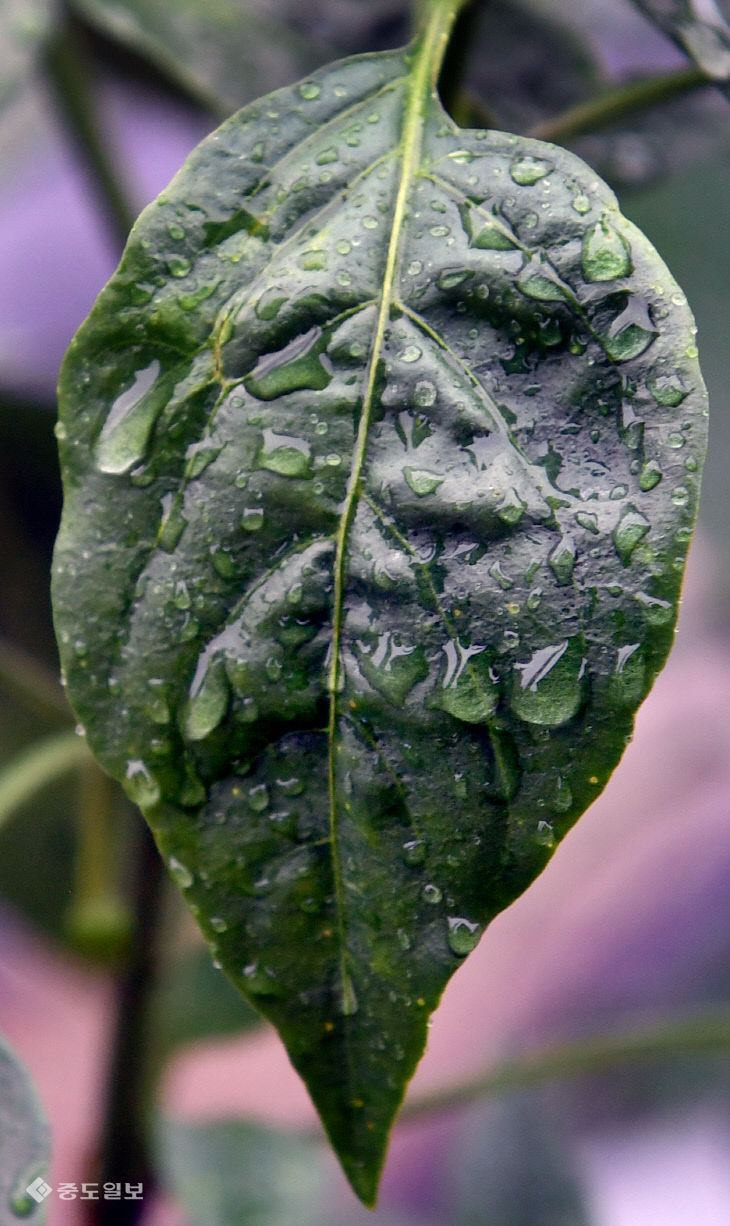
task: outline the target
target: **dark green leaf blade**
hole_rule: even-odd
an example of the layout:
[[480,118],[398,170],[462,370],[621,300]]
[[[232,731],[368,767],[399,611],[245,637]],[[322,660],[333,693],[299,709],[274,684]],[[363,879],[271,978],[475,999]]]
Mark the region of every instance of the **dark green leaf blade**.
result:
[[27,1072],[12,1051],[0,1040],[0,1226],[16,1226],[20,1218],[39,1224],[45,1220],[44,1200],[50,1189],[44,1178],[50,1157],[50,1139],[48,1125]]
[[425,1043],[428,1019],[448,979],[489,922],[539,874],[554,846],[605,784],[631,733],[634,713],[669,650],[704,448],[706,410],[691,317],[678,287],[644,237],[619,214],[613,195],[580,160],[552,146],[499,133],[458,131],[429,86],[426,59],[412,50],[347,60],[243,110],[208,139],[136,226],[119,270],[71,347],[62,376],[61,447],[67,497],[54,577],[57,627],[70,694],[98,756],[146,812],[168,861],[227,973],[277,1027],[307,1084],[354,1187],[372,1202],[390,1124]]

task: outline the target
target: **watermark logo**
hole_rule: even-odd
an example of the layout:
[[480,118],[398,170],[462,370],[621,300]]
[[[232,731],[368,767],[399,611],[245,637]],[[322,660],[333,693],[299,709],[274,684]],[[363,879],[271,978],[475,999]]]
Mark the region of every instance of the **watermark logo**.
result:
[[41,1203],[52,1193],[52,1187],[40,1176],[35,1179],[27,1186],[26,1191],[37,1203]]

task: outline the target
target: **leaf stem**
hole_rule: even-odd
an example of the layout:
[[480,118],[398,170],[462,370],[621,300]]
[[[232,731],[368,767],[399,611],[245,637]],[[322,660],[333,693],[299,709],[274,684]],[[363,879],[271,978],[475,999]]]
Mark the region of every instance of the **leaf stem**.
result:
[[31,712],[52,723],[73,724],[74,718],[61,687],[53,674],[34,657],[7,640],[0,638],[0,687],[11,694]]
[[48,71],[58,111],[96,197],[115,249],[123,247],[138,211],[131,203],[108,151],[109,143],[98,122],[99,108],[93,76],[83,45],[72,18],[67,16],[60,22],[57,32],[47,47],[46,58]]
[[431,1112],[455,1109],[489,1096],[534,1085],[555,1078],[598,1073],[620,1062],[692,1054],[710,1054],[729,1051],[730,1047],[730,1007],[719,1007],[699,1010],[687,1016],[665,1020],[653,1026],[641,1026],[560,1044],[499,1064],[495,1068],[407,1101],[399,1119],[413,1119]]
[[642,111],[703,86],[711,85],[712,81],[701,68],[693,66],[681,70],[612,87],[595,97],[576,105],[557,115],[534,126],[527,135],[547,141],[561,142],[611,123],[637,111]]
[[131,886],[133,923],[129,962],[117,982],[116,1023],[105,1098],[104,1118],[97,1180],[101,1182],[143,1184],[143,1200],[101,1200],[92,1203],[92,1226],[133,1226],[140,1219],[155,1188],[155,1177],[149,1153],[148,1136],[152,1094],[155,1081],[149,1030],[150,1003],[155,981],[156,949],[165,877],[162,862],[146,824],[139,818],[136,823],[134,852],[134,879]]
[[65,731],[42,738],[16,754],[6,763],[0,772],[0,827],[25,803],[34,797],[36,793],[62,775],[91,761],[86,742],[72,731]]

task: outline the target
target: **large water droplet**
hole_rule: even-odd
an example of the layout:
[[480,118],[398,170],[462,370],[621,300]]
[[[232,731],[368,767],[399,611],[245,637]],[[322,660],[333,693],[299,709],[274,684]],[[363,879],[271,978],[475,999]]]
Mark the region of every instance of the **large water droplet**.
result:
[[178,886],[183,889],[190,887],[193,883],[193,875],[188,868],[173,856],[168,861],[168,866],[170,874]]
[[623,513],[612,535],[616,551],[623,565],[628,566],[635,548],[646,535],[650,527],[649,521],[633,506],[629,506]]
[[664,407],[678,407],[689,393],[683,386],[681,380],[678,376],[662,376],[647,381],[647,385],[656,403]]
[[625,644],[618,649],[614,673],[610,679],[609,692],[613,701],[620,705],[635,706],[644,696],[646,667],[644,654],[640,643]]
[[447,937],[449,946],[454,954],[463,958],[474,949],[478,943],[481,933],[480,925],[463,917],[447,917]]
[[371,652],[367,652],[362,644],[358,659],[361,672],[371,686],[393,705],[401,706],[411,689],[428,675],[428,667],[422,647],[404,642],[400,635],[387,631],[382,634]]
[[639,478],[639,485],[641,490],[645,492],[649,492],[662,480],[663,474],[656,461],[650,460],[643,465]]
[[163,404],[157,383],[160,372],[160,363],[156,359],[136,374],[132,386],[116,399],[105,422],[96,445],[95,456],[97,465],[102,472],[118,475],[127,472],[144,458],[152,430]]
[[257,455],[257,467],[271,471],[285,477],[307,478],[311,477],[310,460],[310,446],[305,440],[292,436],[277,433],[267,428],[264,432],[264,449]]
[[537,650],[528,662],[516,664],[510,699],[511,707],[517,716],[529,723],[547,726],[559,726],[571,719],[579,709],[583,697],[585,666],[581,641],[577,637]]
[[142,759],[132,759],[127,764],[125,775],[125,790],[132,801],[144,810],[159,802],[161,795],[160,786]]
[[199,664],[189,692],[189,696],[184,719],[184,735],[190,741],[198,741],[204,739],[219,725],[227,710],[230,696],[228,683],[223,662],[220,658],[207,661],[204,655]]
[[410,489],[419,497],[424,497],[435,492],[443,482],[445,478],[426,470],[413,468],[412,466],[404,466],[403,475]]
[[611,227],[605,220],[601,220],[587,231],[584,237],[582,249],[582,269],[585,280],[589,282],[602,282],[628,276],[632,270],[632,265],[629,245],[621,234]]
[[548,563],[555,576],[558,586],[565,586],[571,583],[573,575],[576,557],[576,546],[571,537],[565,536],[560,540],[551,553],[548,559]]
[[322,390],[328,386],[332,378],[331,364],[324,351],[325,347],[320,327],[315,326],[306,333],[296,338],[281,350],[262,358],[254,370],[244,381],[247,390],[259,400],[269,401],[298,390]]
[[435,905],[441,902],[443,895],[442,891],[439,887],[432,883],[425,885],[422,891],[422,895],[425,901],[431,905]]
[[552,171],[553,165],[546,160],[528,156],[515,159],[511,164],[510,173],[513,181],[519,185],[533,185]]
[[406,841],[403,845],[403,856],[405,863],[411,866],[420,866],[425,862],[426,856],[426,844],[424,840],[417,838]]

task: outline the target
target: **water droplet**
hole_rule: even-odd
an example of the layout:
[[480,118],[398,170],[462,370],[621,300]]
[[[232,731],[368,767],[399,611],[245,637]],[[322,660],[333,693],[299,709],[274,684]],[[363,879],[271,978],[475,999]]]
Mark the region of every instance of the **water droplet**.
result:
[[177,500],[171,502],[159,529],[157,540],[158,546],[166,552],[171,553],[175,550],[187,525],[188,521],[182,513],[181,503]]
[[672,493],[672,502],[678,506],[686,506],[689,499],[689,492],[685,486],[677,486]]
[[422,356],[422,351],[420,347],[414,344],[411,344],[406,346],[399,356],[401,361],[410,364],[419,360]]
[[419,497],[424,497],[435,492],[445,479],[427,470],[417,469],[410,466],[404,466],[403,475],[410,489]]
[[418,838],[406,841],[403,845],[403,856],[405,863],[411,866],[420,866],[425,862],[426,856],[426,844],[424,840]]
[[263,321],[268,321],[276,317],[281,308],[287,301],[287,295],[283,294],[278,288],[271,286],[265,291],[258,300],[254,309],[257,317]]
[[527,271],[532,267],[528,265],[528,269],[518,280],[519,289],[527,296],[538,301],[565,301],[568,295],[565,290],[554,277],[543,270],[539,272],[533,272]]
[[553,167],[551,163],[543,159],[528,156],[515,159],[510,166],[510,174],[514,182],[522,186],[531,186],[543,178],[552,171]]
[[639,479],[639,485],[641,490],[645,492],[649,492],[662,480],[663,474],[657,463],[652,460],[645,463],[642,468]]
[[513,488],[506,493],[501,503],[497,506],[496,511],[497,515],[501,521],[511,526],[518,524],[522,519],[527,508],[527,504],[521,499],[517,491]]
[[678,376],[665,376],[647,380],[647,385],[656,403],[664,407],[678,407],[686,397],[688,393]]
[[285,796],[294,796],[301,795],[304,790],[304,784],[299,777],[293,776],[289,778],[277,780],[277,786],[282,791]]
[[571,536],[565,536],[557,544],[549,556],[548,563],[555,576],[558,586],[565,586],[571,583],[576,559],[576,546]]
[[481,935],[481,926],[463,917],[454,917],[450,916],[447,920],[447,937],[449,946],[454,954],[463,957],[470,953],[477,945]]
[[516,664],[510,700],[512,708],[517,716],[529,723],[547,726],[559,726],[571,719],[579,709],[584,691],[585,662],[581,643],[577,637],[537,650],[527,662]]
[[432,905],[440,903],[443,897],[443,894],[440,888],[434,884],[430,883],[423,887],[422,894],[425,902]]
[[350,1016],[356,1013],[358,1009],[358,1003],[351,977],[346,972],[342,978],[342,987],[340,1007],[341,1013],[345,1016]]
[[105,422],[96,445],[96,463],[102,472],[118,475],[127,472],[144,458],[152,430],[163,405],[157,382],[161,369],[159,361],[155,360],[136,374],[132,386],[116,399]]
[[171,876],[178,886],[183,889],[189,888],[194,883],[193,873],[174,856],[169,858],[168,863],[168,868]]
[[125,789],[131,800],[143,810],[152,806],[159,802],[161,795],[160,787],[142,759],[132,759],[127,764],[125,778]]
[[316,159],[316,163],[319,165],[326,165],[332,163],[337,162],[339,157],[337,149],[332,147],[328,147],[320,152]]
[[243,967],[243,975],[246,990],[254,995],[277,995],[279,991],[275,973],[271,967],[260,967],[258,961]]
[[166,261],[168,270],[173,277],[178,278],[184,278],[190,271],[192,266],[191,261],[185,258],[177,256],[173,256]]
[[260,469],[265,469],[282,476],[294,478],[311,478],[310,459],[310,446],[305,440],[292,436],[277,433],[268,429],[264,431],[264,449],[257,455],[256,466]]
[[603,219],[587,231],[583,239],[582,256],[582,268],[584,279],[588,282],[601,282],[628,276],[632,271],[632,265],[629,245],[621,234],[610,226]]
[[264,521],[264,510],[259,507],[245,508],[240,522],[243,529],[249,532],[256,532],[262,528]]
[[490,671],[488,658],[482,645],[465,646],[458,640],[446,642],[443,650],[446,658],[446,669],[441,685],[430,697],[428,705],[443,710],[463,722],[475,724],[488,722],[496,710],[499,699],[499,691]]
[[219,916],[211,916],[209,922],[212,929],[217,933],[221,933],[226,931],[228,927],[226,920]]
[[599,534],[599,528],[596,514],[585,512],[577,512],[575,515],[576,522],[586,530],[595,535]]
[[316,99],[321,94],[321,86],[313,82],[303,82],[299,87],[299,93],[302,98],[307,101]]
[[269,805],[269,795],[268,790],[265,784],[256,785],[249,789],[247,798],[248,804],[253,812],[260,813],[266,810]]
[[553,799],[553,806],[557,812],[563,813],[569,810],[573,802],[572,790],[566,780],[559,777],[558,778]]
[[428,667],[422,648],[403,641],[400,635],[387,631],[380,636],[373,650],[367,653],[365,644],[360,644],[359,667],[369,684],[394,705],[401,706],[411,689],[428,675]]
[[542,820],[538,822],[535,838],[536,842],[541,846],[548,848],[553,848],[556,843],[555,833],[552,825],[546,821]]
[[437,282],[438,287],[443,290],[449,290],[455,288],[472,275],[468,270],[460,269],[445,269],[438,275]]
[[579,193],[574,198],[572,202],[572,207],[578,214],[583,215],[587,214],[591,208],[591,203],[589,197],[583,193]]
[[332,380],[331,364],[324,351],[324,343],[320,328],[315,326],[306,333],[296,338],[281,350],[262,358],[252,373],[244,379],[244,384],[249,392],[259,400],[269,401],[298,390],[324,390]]
[[609,693],[613,701],[620,705],[634,706],[640,702],[644,695],[646,668],[644,654],[639,642],[625,645],[618,649],[614,672],[610,679]]
[[430,382],[426,380],[419,380],[416,384],[415,390],[413,396],[414,403],[420,407],[429,407],[435,403],[437,394],[435,386]]
[[508,590],[514,587],[514,580],[503,571],[499,560],[490,568],[489,573],[497,582],[503,590]]
[[227,710],[230,697],[228,683],[223,662],[220,658],[211,660],[202,655],[190,689],[185,711],[183,729],[185,737],[190,741],[199,741],[208,736],[221,722]]
[[615,548],[623,565],[628,566],[635,548],[646,535],[650,527],[649,521],[633,506],[629,506],[625,510],[614,530],[612,536]]
[[635,594],[634,599],[641,607],[646,621],[651,625],[659,627],[669,624],[672,620],[674,615],[674,607],[670,602],[660,598],[654,597],[642,591]]

